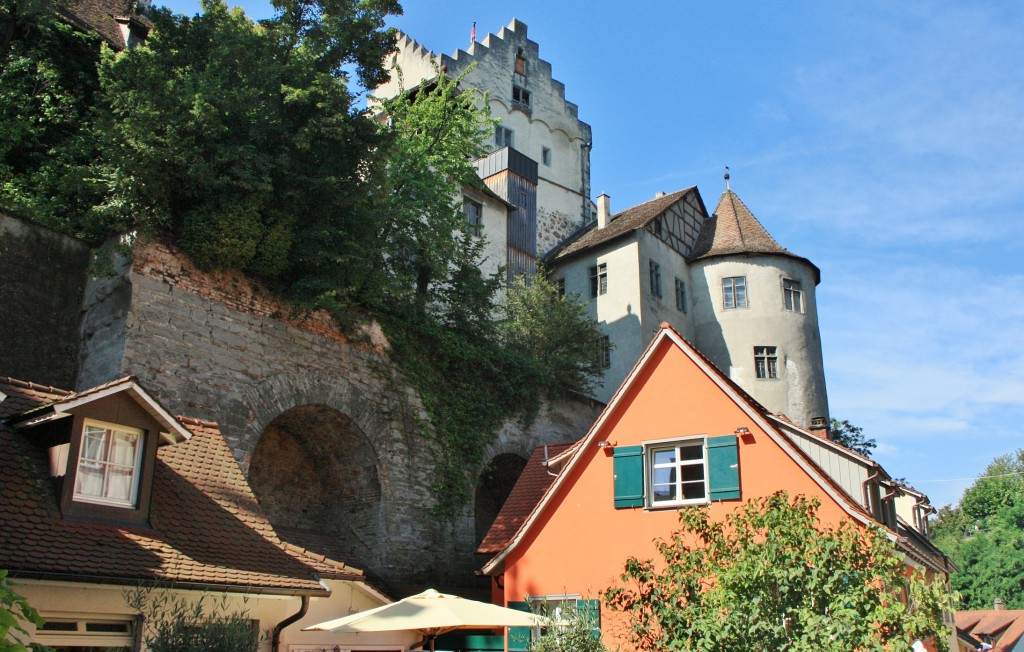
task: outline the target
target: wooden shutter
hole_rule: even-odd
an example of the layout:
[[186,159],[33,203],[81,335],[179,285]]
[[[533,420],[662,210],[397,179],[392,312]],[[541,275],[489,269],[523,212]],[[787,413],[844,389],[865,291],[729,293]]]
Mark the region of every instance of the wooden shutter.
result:
[[709,483],[711,500],[727,500],[740,498],[740,481],[737,438],[734,434],[716,437],[709,437],[707,441]]
[[644,480],[643,447],[638,446],[615,447],[613,457],[614,489],[614,508],[642,507],[644,503]]
[[580,616],[586,619],[586,621],[591,627],[591,637],[599,641],[601,636],[600,601],[595,599],[593,600],[577,600],[577,609]]
[[[508,648],[509,652],[526,652],[530,649],[532,640],[532,628],[528,627],[510,627],[508,630]],[[507,607],[510,609],[531,613],[530,603],[523,601],[508,602]]]

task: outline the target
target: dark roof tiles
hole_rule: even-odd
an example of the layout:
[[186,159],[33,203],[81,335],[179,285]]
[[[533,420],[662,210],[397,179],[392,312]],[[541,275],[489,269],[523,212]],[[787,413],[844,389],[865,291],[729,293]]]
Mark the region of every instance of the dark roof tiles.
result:
[[[46,450],[33,445],[28,438],[0,422],[0,528],[0,568],[10,569],[14,575],[73,578],[81,581],[168,582],[285,593],[324,593],[314,569],[285,550],[265,516],[215,424],[193,419],[178,419],[194,435],[187,441],[157,449],[149,527],[108,525],[63,519],[59,508],[55,483],[49,476]],[[0,416],[7,416],[70,396],[69,392],[0,377],[0,391],[9,397],[0,403]]]

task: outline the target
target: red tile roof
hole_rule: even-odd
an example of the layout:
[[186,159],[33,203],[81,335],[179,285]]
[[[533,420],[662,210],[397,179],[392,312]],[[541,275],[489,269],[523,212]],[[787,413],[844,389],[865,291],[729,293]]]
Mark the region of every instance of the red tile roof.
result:
[[[555,479],[544,464],[545,446],[537,446],[485,537],[476,550],[481,553],[497,553],[503,550],[509,545],[543,497]],[[552,458],[570,449],[574,443],[547,445],[548,458]]]
[[976,610],[957,612],[955,617],[957,629],[963,630],[976,638],[993,645],[992,652],[1011,652],[1024,633],[1024,610]]
[[[698,193],[696,186],[668,194],[630,208],[611,217],[605,228],[601,229],[596,228],[596,223],[592,222],[581,230],[565,244],[548,255],[548,259],[552,261],[564,260],[584,251],[608,242],[642,228],[691,193]],[[700,202],[699,193],[697,197]]]
[[[16,576],[116,583],[154,582],[225,590],[320,594],[326,592],[312,568],[284,550],[214,423],[179,417],[179,422],[193,434],[190,440],[158,449],[150,514],[150,528],[115,526],[63,519],[54,481],[49,478],[47,451],[32,444],[29,438],[0,422],[0,555],[0,568],[8,568]],[[9,397],[0,403],[0,418],[69,396],[69,392],[4,378],[0,380],[0,391]]]

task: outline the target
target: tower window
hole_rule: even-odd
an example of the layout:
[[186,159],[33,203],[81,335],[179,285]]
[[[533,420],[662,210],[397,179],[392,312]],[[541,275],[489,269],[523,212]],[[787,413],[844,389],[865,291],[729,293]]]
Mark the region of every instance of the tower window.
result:
[[498,148],[509,147],[514,147],[514,134],[513,130],[498,124],[495,128],[495,141]]
[[611,359],[610,355],[611,349],[610,336],[606,335],[601,335],[598,340],[598,361],[601,368],[606,369],[610,368],[611,364]]
[[531,92],[517,85],[513,85],[512,92],[512,96],[513,104],[518,107],[521,108],[529,109],[531,105]]
[[559,297],[565,297],[566,291],[565,278],[557,278],[556,281],[556,290]]
[[542,163],[546,166],[550,166],[552,162],[552,152],[550,148],[546,147],[542,147]]
[[785,308],[787,311],[800,312],[804,311],[801,282],[783,278],[783,285]]
[[590,273],[591,297],[595,297],[607,294],[608,286],[607,264],[600,264],[589,269]]
[[515,74],[523,76],[526,76],[527,72],[527,62],[521,47],[517,51],[515,62]]
[[723,289],[723,301],[725,309],[746,308],[748,304],[745,282],[745,277],[727,277],[722,279]]
[[758,379],[778,379],[777,347],[771,346],[758,346],[754,348],[754,352],[756,375]]

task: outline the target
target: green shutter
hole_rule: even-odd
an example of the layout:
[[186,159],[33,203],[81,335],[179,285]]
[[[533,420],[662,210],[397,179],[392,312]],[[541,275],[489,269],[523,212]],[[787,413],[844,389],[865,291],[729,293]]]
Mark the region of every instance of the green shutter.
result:
[[[529,650],[532,642],[532,628],[526,627],[510,627],[508,630],[508,648],[509,652],[525,652]],[[520,611],[531,612],[530,603],[523,601],[516,601],[507,603],[507,608]]]
[[644,506],[644,479],[643,446],[624,446],[615,448],[613,456],[614,488],[614,508],[639,507]]
[[708,466],[711,500],[740,499],[740,481],[737,436],[733,435],[726,435],[717,437],[709,437],[707,441],[708,455]]
[[595,599],[593,600],[577,600],[577,609],[580,616],[586,619],[586,621],[591,627],[591,637],[599,641],[601,636],[600,601]]

